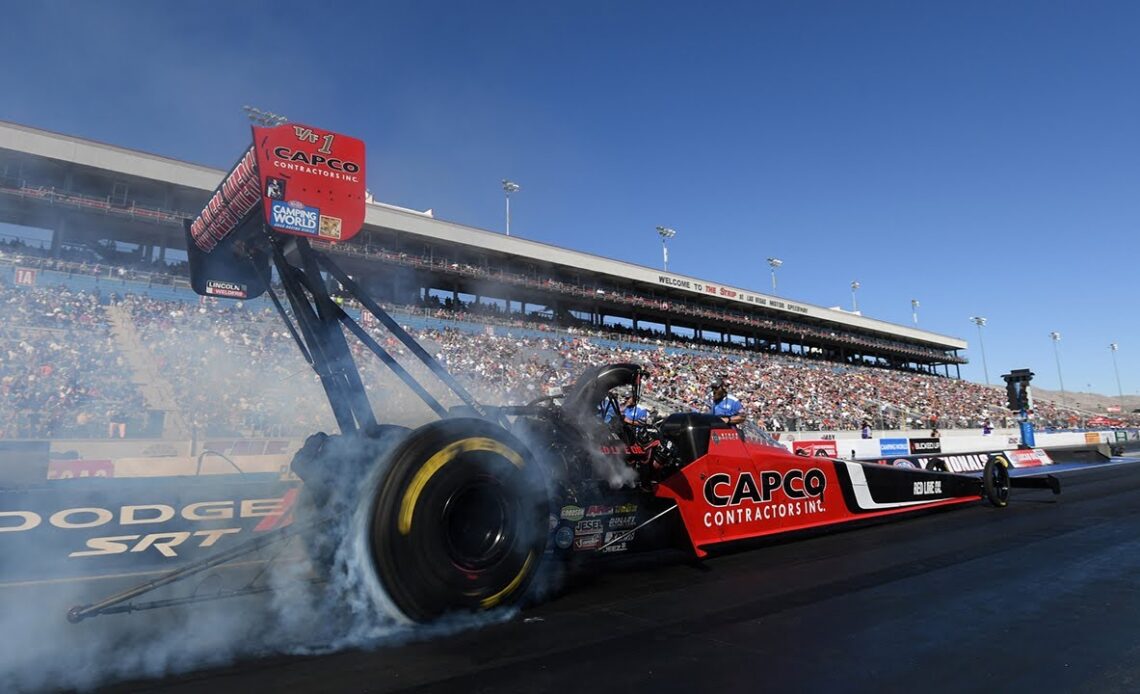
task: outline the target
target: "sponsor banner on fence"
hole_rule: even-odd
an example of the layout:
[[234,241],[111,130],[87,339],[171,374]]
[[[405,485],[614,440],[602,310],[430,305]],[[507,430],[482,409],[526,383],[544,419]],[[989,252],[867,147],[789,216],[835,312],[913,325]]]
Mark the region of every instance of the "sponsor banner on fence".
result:
[[936,454],[941,452],[941,440],[938,438],[909,438],[910,452],[915,455],[928,454]]
[[1047,452],[1042,449],[1017,449],[1004,452],[1014,467],[1034,467],[1044,465],[1048,465],[1053,463]]
[[49,460],[47,479],[51,480],[68,479],[77,479],[93,477],[107,478],[114,477],[115,469],[113,461],[108,459],[101,460],[95,459],[79,459],[75,460]]
[[1005,456],[1013,467],[1035,467],[1053,464],[1052,458],[1042,449],[994,451],[962,454],[942,454],[935,456],[905,456],[879,460],[878,462],[885,465],[926,469],[943,469],[948,472],[961,473],[972,473],[981,471],[992,456],[998,455]]
[[811,456],[820,456],[834,458],[838,458],[836,440],[822,440],[801,440],[792,442],[793,452],[798,455]]
[[884,457],[900,456],[904,456],[910,453],[907,438],[883,438],[879,440],[880,446],[880,455]]
[[36,578],[53,578],[174,568],[184,561],[201,558],[219,550],[229,548],[257,533],[269,531],[290,523],[299,485],[273,480],[259,482],[209,478],[164,481],[97,479],[88,477],[37,489],[0,490],[0,557],[0,582]]

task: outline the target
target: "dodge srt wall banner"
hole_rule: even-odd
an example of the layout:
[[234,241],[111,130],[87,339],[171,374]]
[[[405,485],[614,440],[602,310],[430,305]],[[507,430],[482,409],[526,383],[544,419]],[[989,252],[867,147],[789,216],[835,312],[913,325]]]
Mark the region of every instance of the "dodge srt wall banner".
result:
[[364,221],[365,177],[364,165],[365,146],[362,140],[299,124],[290,123],[269,128],[254,126],[253,130],[260,185],[266,223],[277,232],[334,241],[348,240],[358,232]]

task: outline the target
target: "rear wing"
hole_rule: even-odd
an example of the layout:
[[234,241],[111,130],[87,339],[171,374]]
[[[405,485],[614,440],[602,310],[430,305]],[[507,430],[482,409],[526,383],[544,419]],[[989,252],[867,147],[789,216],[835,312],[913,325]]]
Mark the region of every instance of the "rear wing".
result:
[[299,124],[286,124],[273,127],[252,126],[253,145],[244,153],[215,190],[200,215],[184,224],[192,288],[200,295],[244,299],[259,297],[268,288],[270,251],[267,237],[275,233],[338,242],[352,239],[363,225],[365,196],[365,146],[359,139]]

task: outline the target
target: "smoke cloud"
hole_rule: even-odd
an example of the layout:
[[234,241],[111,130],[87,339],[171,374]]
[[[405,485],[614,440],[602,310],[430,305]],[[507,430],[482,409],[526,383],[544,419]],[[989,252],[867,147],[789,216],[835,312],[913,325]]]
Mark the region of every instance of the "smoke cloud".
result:
[[[97,581],[75,575],[39,582],[0,584],[0,631],[6,638],[0,653],[0,691],[14,692],[72,689],[87,691],[116,682],[158,678],[269,655],[326,653],[347,648],[378,648],[511,619],[518,610],[508,607],[486,613],[454,615],[427,626],[412,625],[395,610],[374,570],[367,538],[372,495],[386,470],[382,462],[393,439],[370,440],[357,450],[345,438],[333,437],[335,453],[327,462],[336,468],[321,504],[301,502],[295,510],[294,523],[323,530],[317,539],[293,538],[236,561],[237,567],[221,567],[134,599],[136,603],[216,594],[254,585],[270,589],[256,595],[211,600],[133,613],[97,616],[75,625],[65,620],[71,606],[89,604],[128,587],[153,579],[155,575],[125,575]],[[138,299],[128,304],[143,343],[167,374],[176,397],[192,399],[207,416],[199,426],[259,426],[275,431],[259,414],[297,409],[305,428],[336,431],[322,390],[275,316],[215,307],[203,308]],[[412,427],[435,416],[389,373],[354,347],[378,419]],[[505,342],[493,360],[496,373],[526,372],[537,349]],[[0,562],[36,561],[36,556],[60,558],[75,550],[74,540],[66,539],[23,545],[19,556],[5,556]],[[445,405],[457,404],[428,372],[399,345],[389,345],[394,355]],[[462,337],[439,334],[423,343],[445,361],[464,358]],[[561,584],[560,569],[546,568],[531,590],[547,596]],[[617,485],[628,483],[623,471],[608,469],[603,476]],[[275,410],[260,410],[266,391]],[[477,391],[484,402],[497,395],[489,389]],[[598,466],[612,462],[598,455]]]

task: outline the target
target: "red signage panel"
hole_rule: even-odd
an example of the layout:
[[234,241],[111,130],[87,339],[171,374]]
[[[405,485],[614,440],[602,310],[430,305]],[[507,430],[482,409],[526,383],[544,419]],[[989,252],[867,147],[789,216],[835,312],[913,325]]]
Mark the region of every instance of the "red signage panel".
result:
[[336,242],[351,239],[363,225],[365,208],[365,146],[362,140],[305,125],[291,123],[272,127],[253,127],[256,158],[266,224],[278,232]]
[[36,286],[36,277],[37,273],[36,269],[17,267],[14,271],[14,285],[31,286]]

